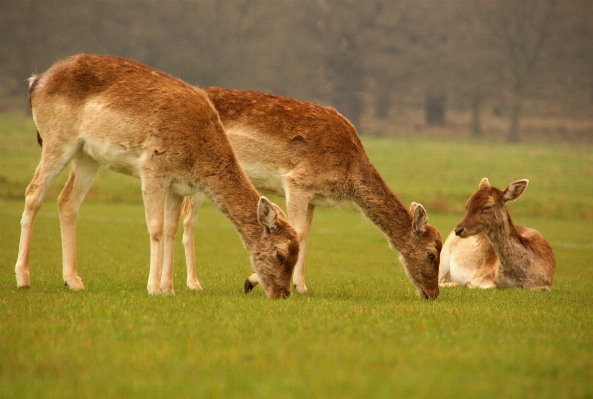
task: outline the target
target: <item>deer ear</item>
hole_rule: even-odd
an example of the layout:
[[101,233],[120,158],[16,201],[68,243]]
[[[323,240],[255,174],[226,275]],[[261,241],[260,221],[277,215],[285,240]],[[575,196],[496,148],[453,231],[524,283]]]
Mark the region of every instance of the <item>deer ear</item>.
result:
[[410,211],[413,215],[418,204],[416,202],[412,202],[410,207]]
[[514,200],[520,197],[523,193],[527,187],[529,180],[523,179],[510,184],[503,192],[503,197],[505,202]]
[[426,212],[424,208],[421,204],[416,204],[415,207],[413,202],[413,220],[412,225],[414,232],[420,233],[426,231],[426,225],[428,221],[428,217]]
[[267,198],[262,196],[259,200],[258,205],[258,221],[260,225],[264,226],[269,229],[273,229],[277,224],[277,213],[273,205]]
[[485,189],[490,187],[490,185],[488,179],[489,178],[483,178],[480,183],[479,188],[480,189]]

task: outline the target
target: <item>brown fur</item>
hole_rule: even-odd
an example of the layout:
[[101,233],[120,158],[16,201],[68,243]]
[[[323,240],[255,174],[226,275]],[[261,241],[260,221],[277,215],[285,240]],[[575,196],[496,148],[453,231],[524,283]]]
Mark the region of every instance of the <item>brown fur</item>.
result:
[[[184,195],[203,193],[234,223],[247,249],[251,250],[253,267],[269,295],[277,297],[290,295],[290,277],[298,252],[296,233],[279,208],[260,197],[242,170],[227,138],[217,113],[204,92],[166,74],[125,58],[82,54],[59,61],[46,72],[30,79],[30,101],[40,136],[44,141],[41,161],[26,194],[26,205],[22,223],[21,243],[16,268],[18,286],[29,286],[28,257],[33,220],[46,191],[69,161],[73,162],[72,173],[58,200],[63,241],[65,283],[74,289],[82,289],[83,285],[76,271],[74,230],[78,209],[100,166],[141,178],[148,227],[151,240],[151,268],[148,291],[173,293],[172,268],[174,239]],[[276,255],[284,252],[284,262],[279,262]]]
[[526,179],[510,184],[504,191],[490,186],[487,179],[483,179],[478,190],[469,199],[466,206],[466,215],[446,240],[441,259],[441,268],[439,280],[442,284],[456,283],[485,288],[520,288],[544,290],[551,290],[556,263],[553,251],[547,240],[535,229],[514,225],[506,206],[506,202],[516,200],[524,191],[528,183]]
[[[251,180],[259,190],[287,197],[288,214],[300,238],[300,253],[293,280],[299,292],[307,291],[304,281],[304,257],[306,245],[315,206],[332,206],[347,200],[355,202],[365,214],[386,236],[391,247],[400,251],[406,271],[422,296],[434,298],[438,295],[438,258],[442,243],[439,232],[428,224],[424,207],[414,205],[410,212],[387,186],[368,158],[354,126],[334,109],[311,103],[260,92],[231,90],[206,86],[205,91],[217,110],[239,160]],[[184,244],[192,245],[196,208],[187,207]],[[186,248],[189,277],[194,267],[193,248]],[[413,221],[417,221],[417,228],[413,228]],[[427,256],[432,253],[432,262]]]

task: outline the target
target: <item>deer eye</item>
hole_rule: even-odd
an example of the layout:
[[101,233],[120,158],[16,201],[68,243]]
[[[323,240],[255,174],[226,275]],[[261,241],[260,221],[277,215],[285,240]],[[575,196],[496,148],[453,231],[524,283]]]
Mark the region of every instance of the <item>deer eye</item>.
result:
[[285,258],[283,254],[282,256],[282,254],[278,252],[277,255],[277,257],[280,262],[280,263],[284,263]]
[[435,254],[431,252],[427,252],[429,253],[427,254],[430,261],[433,261],[435,258]]
[[490,210],[491,208],[492,210],[492,205],[486,205],[486,206],[482,208],[481,212],[485,212]]

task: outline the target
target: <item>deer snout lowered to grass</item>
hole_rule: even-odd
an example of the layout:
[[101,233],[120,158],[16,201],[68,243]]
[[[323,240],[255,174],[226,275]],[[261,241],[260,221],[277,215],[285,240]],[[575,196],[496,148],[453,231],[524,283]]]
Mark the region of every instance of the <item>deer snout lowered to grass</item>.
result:
[[[285,196],[289,219],[296,229],[300,243],[297,263],[294,271],[293,282],[298,292],[306,293],[305,274],[305,256],[307,243],[316,206],[329,207],[351,200],[384,234],[390,247],[400,252],[400,259],[406,273],[422,298],[435,299],[439,294],[438,276],[439,254],[443,243],[438,230],[429,224],[426,209],[421,205],[413,202],[408,209],[387,185],[369,159],[354,126],[335,109],[295,99],[253,91],[232,90],[208,86],[204,90],[216,108],[235,151],[248,176],[259,190]],[[189,287],[199,284],[196,276],[193,240],[198,210],[202,200],[187,198],[184,208],[184,238]],[[250,292],[260,279],[254,274],[245,282],[245,290]]]

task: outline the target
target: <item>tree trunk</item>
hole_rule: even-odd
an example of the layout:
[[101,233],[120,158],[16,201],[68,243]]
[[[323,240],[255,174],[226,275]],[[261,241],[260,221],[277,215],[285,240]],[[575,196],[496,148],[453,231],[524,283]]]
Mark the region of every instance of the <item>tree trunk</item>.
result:
[[593,68],[590,72],[590,101],[593,105]]
[[346,83],[341,84],[337,84],[334,90],[333,97],[334,97],[332,102],[335,108],[351,122],[355,126],[358,132],[360,125],[360,117],[362,113],[362,102],[360,98],[360,92],[356,91]]
[[381,82],[376,89],[375,104],[375,114],[376,118],[381,119],[386,119],[389,115],[391,104],[391,94],[390,85]]
[[474,93],[472,97],[471,104],[471,132],[473,136],[481,136],[482,134],[480,117],[481,109],[481,94]]
[[362,112],[362,103],[361,94],[363,90],[363,73],[362,69],[358,64],[357,58],[348,53],[348,57],[343,57],[339,66],[334,69],[335,73],[334,84],[332,96],[332,105],[353,124],[357,130],[360,128],[360,119]]
[[521,115],[522,108],[523,98],[522,90],[518,90],[515,94],[514,98],[512,102],[510,113],[511,113],[510,124],[508,133],[506,139],[509,142],[519,142],[519,127]]
[[426,116],[426,123],[430,125],[439,125],[441,126],[445,124],[445,115],[446,95],[427,95],[426,100],[425,106]]

